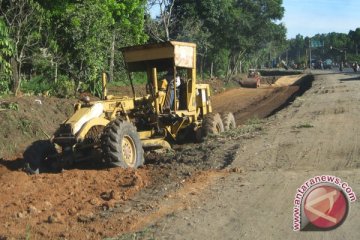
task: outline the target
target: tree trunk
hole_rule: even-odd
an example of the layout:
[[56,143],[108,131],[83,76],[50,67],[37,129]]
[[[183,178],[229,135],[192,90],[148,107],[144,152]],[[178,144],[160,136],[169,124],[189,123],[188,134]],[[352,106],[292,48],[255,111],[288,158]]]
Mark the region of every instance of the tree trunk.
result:
[[114,69],[115,53],[115,42],[116,40],[115,31],[113,31],[112,39],[111,43],[110,52],[111,50],[110,54],[109,75],[109,81],[113,81],[114,77]]
[[54,69],[54,83],[57,83],[58,73],[58,63],[54,61],[54,59],[52,56],[50,61],[51,65]]
[[10,63],[11,61],[12,77],[12,92],[16,95],[14,96],[18,96],[19,92],[20,84],[20,75],[19,68],[20,70],[19,64],[16,60],[15,58],[11,58]]
[[301,59],[300,50],[298,50],[298,61],[300,64]]
[[55,66],[54,77],[54,82],[57,83],[58,77],[58,64],[59,63],[55,62]]
[[169,41],[170,41],[169,30],[168,26],[165,26],[166,40]]
[[226,82],[230,79],[231,75],[231,65],[232,57],[228,57],[230,58],[228,62],[226,74],[225,78],[225,82]]
[[203,60],[204,62],[203,56],[201,56],[200,65],[200,76],[202,80],[203,78]]
[[211,62],[210,76],[211,79],[213,79],[213,62]]

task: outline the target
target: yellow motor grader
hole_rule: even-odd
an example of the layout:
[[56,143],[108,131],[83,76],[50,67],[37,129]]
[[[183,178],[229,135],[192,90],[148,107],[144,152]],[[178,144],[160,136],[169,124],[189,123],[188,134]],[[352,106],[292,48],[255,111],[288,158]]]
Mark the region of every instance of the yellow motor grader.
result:
[[[118,97],[107,94],[107,83],[106,74],[103,74],[102,81],[103,90],[102,99],[98,101],[90,101],[89,97],[82,98],[82,102],[75,104],[73,115],[61,124],[50,140],[44,140],[36,141],[25,150],[24,154],[25,170],[29,173],[37,173],[53,169],[60,170],[74,163],[91,159],[98,153],[102,154],[102,159],[111,165],[126,168],[136,168],[144,164],[144,149],[148,149],[170,147],[169,142],[193,138],[200,141],[209,134],[216,134],[236,126],[233,113],[213,114],[211,106],[209,84],[196,84],[196,45],[192,43],[170,41],[168,42],[128,47],[122,49],[125,65],[128,71],[134,97]],[[143,72],[147,77],[147,94],[143,96],[136,96],[131,75],[136,72]],[[163,79],[157,76],[166,73],[168,77]],[[179,80],[179,73],[184,74]]]

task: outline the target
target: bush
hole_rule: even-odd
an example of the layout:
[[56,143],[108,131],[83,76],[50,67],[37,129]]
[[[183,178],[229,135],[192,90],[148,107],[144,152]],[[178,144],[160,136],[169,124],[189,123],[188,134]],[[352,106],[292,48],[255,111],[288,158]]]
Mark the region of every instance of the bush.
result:
[[25,80],[21,82],[21,91],[26,92],[24,93],[36,94],[34,95],[49,93],[47,94],[51,94],[51,90],[53,89],[53,84],[48,80],[42,76],[40,75],[41,76],[36,76],[27,81],[25,81]]
[[220,77],[225,77],[227,73],[227,68],[229,63],[229,59],[230,51],[222,48],[223,49],[219,49],[216,53],[213,54],[212,62],[213,60],[214,68],[214,75]]
[[1,78],[1,74],[0,77],[0,95],[9,94],[10,92],[10,86],[9,81],[6,80]]
[[350,54],[349,54],[347,58],[347,61],[352,64],[353,63],[355,62],[360,63],[360,55]]
[[21,85],[21,89],[23,92],[37,95],[41,94],[67,98],[72,96],[74,95],[75,83],[67,78],[67,77],[63,75],[59,75],[56,83],[49,80],[43,76],[39,75],[32,78],[28,81],[23,81]]
[[[134,85],[139,85],[148,83],[147,82],[147,77],[146,73],[140,72],[135,72],[137,73],[133,73],[133,77],[132,78]],[[130,85],[130,81],[127,79],[128,84],[125,85]]]
[[69,80],[66,76],[62,75],[61,74],[58,78],[57,82],[53,85],[53,94],[59,97],[63,97],[67,98],[73,96],[74,96],[75,90],[75,85],[74,81]]

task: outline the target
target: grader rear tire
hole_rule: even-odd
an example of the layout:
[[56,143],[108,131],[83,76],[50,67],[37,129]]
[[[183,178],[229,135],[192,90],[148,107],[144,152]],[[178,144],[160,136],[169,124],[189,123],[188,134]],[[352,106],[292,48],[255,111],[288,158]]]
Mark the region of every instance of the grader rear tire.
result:
[[39,173],[48,171],[50,167],[50,164],[47,158],[51,155],[56,154],[56,149],[54,145],[48,140],[39,140],[34,142],[25,150],[23,154],[24,162],[24,171],[29,174],[39,174]]
[[232,129],[236,128],[236,123],[235,118],[233,114],[234,113],[228,112],[223,112],[225,113],[221,113],[221,117],[223,122],[225,132],[226,131],[228,131]]
[[110,123],[105,127],[104,132],[102,138],[102,149],[105,161],[106,161],[111,165],[116,167],[129,168],[136,168],[144,164],[144,152],[142,146],[142,144],[136,129],[131,123],[117,119]]
[[207,136],[212,135],[217,135],[223,132],[224,132],[224,126],[221,118],[219,114],[217,113],[211,113],[206,115],[203,121],[202,127],[197,130],[196,134],[196,138],[198,142],[202,142]]

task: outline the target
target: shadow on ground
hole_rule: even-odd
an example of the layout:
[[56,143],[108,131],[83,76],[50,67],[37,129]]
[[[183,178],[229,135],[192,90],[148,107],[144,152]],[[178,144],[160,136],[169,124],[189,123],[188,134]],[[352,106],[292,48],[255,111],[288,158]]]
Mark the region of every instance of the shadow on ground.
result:
[[360,80],[360,76],[354,76],[356,77],[346,78],[340,79],[340,82],[352,81],[356,81]]
[[0,165],[1,165],[7,168],[8,170],[13,171],[17,171],[22,170],[24,165],[24,161],[23,158],[18,158],[14,160],[8,160],[1,158],[0,161]]

